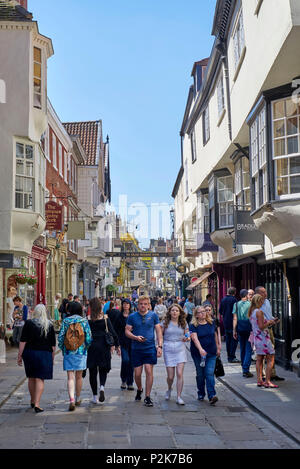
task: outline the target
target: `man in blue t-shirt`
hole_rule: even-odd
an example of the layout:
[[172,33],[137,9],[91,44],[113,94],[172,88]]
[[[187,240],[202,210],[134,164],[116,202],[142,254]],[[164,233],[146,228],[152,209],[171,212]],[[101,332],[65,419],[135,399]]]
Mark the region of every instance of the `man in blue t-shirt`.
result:
[[[153,403],[150,397],[153,381],[153,367],[157,362],[157,358],[162,356],[162,332],[157,314],[150,310],[150,300],[148,296],[140,296],[138,300],[138,311],[132,314],[128,317],[125,334],[128,338],[132,340],[131,348],[132,352],[132,365],[135,370],[135,380],[137,387],[137,394],[135,400],[140,402],[143,391],[142,384],[142,372],[144,366],[146,375],[146,396],[144,400],[145,406],[152,407]],[[155,346],[155,330],[157,337],[158,347]]]

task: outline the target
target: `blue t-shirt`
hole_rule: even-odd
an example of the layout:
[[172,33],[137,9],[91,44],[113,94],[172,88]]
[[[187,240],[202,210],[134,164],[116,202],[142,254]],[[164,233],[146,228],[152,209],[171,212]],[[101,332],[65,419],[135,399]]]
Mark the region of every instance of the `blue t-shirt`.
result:
[[148,339],[144,342],[139,342],[135,340],[132,340],[132,350],[140,350],[145,351],[151,349],[155,347],[155,334],[154,330],[156,325],[160,322],[157,314],[152,311],[148,311],[143,317],[138,311],[130,315],[127,320],[127,325],[133,326],[132,333],[136,336],[142,336]]
[[[211,324],[208,323],[204,325],[199,325],[196,327],[191,323],[189,327],[190,333],[196,333],[201,346],[208,354],[212,355],[216,355],[217,351],[215,336],[216,327],[215,323]],[[190,348],[192,356],[200,356],[199,350],[196,347],[192,339]]]
[[110,305],[110,301],[109,301],[104,305],[103,309],[103,313],[106,314],[108,312]]

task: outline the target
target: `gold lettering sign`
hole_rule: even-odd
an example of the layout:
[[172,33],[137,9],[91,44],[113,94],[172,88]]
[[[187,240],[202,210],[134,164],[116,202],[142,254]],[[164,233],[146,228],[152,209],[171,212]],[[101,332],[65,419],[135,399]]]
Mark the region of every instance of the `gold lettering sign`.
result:
[[51,231],[49,232],[56,231],[62,231],[63,219],[63,207],[58,204],[55,202],[50,201],[48,202],[47,202],[45,207],[46,225],[46,230]]

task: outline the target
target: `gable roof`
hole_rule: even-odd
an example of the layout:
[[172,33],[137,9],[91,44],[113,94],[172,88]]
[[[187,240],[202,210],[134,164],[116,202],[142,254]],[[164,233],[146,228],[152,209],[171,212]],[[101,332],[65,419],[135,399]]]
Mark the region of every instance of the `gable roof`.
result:
[[0,0],[0,21],[17,21],[32,22],[33,16],[33,15],[20,5],[16,4],[9,0]]
[[65,123],[63,124],[65,128],[69,135],[78,136],[81,142],[83,148],[87,156],[87,160],[86,165],[91,166],[98,166],[100,161],[100,157],[102,141],[102,120],[96,121],[81,122]]

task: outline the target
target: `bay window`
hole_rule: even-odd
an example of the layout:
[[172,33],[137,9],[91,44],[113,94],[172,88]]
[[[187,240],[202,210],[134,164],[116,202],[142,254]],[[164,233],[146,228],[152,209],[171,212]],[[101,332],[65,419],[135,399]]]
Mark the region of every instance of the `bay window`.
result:
[[266,128],[266,110],[264,106],[263,108],[258,114],[251,125],[250,130],[250,148],[251,168],[251,172],[253,195],[253,208],[256,209],[267,202],[268,198],[268,189],[267,166]]
[[218,207],[219,209],[219,228],[224,228],[228,227],[233,226],[233,179],[231,175],[229,176],[219,177],[217,180]]
[[300,131],[300,111],[299,104],[291,98],[280,100],[272,103],[272,148],[274,164],[275,180],[275,198],[279,199],[293,196],[295,194],[300,194],[300,151],[299,147]]
[[34,175],[34,147],[35,146],[19,142],[16,142],[16,168],[15,191],[15,208],[29,210],[34,211],[34,188],[35,182]]
[[242,210],[246,209],[249,210],[251,209],[250,182],[249,165],[249,160],[245,157],[241,157],[235,164],[235,194],[237,209]]
[[228,169],[221,170],[218,170],[214,172],[209,181],[208,205],[210,224],[210,232],[220,229],[225,229],[233,226],[234,222],[233,182],[233,177]]
[[34,65],[33,63],[34,69],[33,73],[34,89],[34,107],[41,109],[42,107],[42,52],[40,48],[34,47]]

